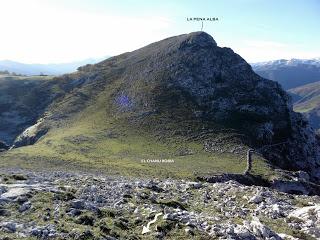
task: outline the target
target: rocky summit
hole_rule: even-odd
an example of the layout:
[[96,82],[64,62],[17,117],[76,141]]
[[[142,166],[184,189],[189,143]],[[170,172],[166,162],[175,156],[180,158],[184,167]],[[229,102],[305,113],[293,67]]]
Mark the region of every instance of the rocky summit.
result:
[[[231,49],[219,47],[213,38],[205,32],[195,32],[165,39],[137,50],[112,57],[96,64],[80,67],[77,72],[53,78],[47,78],[30,85],[30,94],[22,95],[17,94],[25,85],[15,81],[17,88],[13,88],[10,81],[5,81],[7,89],[12,89],[4,98],[0,98],[1,113],[0,118],[6,120],[6,127],[1,127],[0,166],[3,170],[0,192],[0,230],[5,238],[56,239],[313,239],[319,238],[319,188],[320,172],[319,139],[302,115],[293,111],[290,98],[278,83],[263,78],[254,73],[250,65]],[[18,103],[13,101],[15,95],[20,95]],[[25,109],[37,109],[33,113]]]

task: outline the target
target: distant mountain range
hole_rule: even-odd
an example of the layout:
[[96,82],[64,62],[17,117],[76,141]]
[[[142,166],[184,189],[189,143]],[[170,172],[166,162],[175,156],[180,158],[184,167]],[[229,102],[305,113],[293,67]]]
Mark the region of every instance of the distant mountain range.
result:
[[0,71],[8,71],[12,73],[20,74],[25,75],[37,75],[41,74],[50,75],[59,75],[76,71],[78,67],[88,64],[93,64],[109,57],[105,57],[103,58],[99,58],[93,59],[95,58],[85,59],[85,60],[66,63],[48,64],[29,64],[17,62],[9,60],[0,60]]
[[316,58],[312,59],[295,59],[287,60],[283,59],[265,62],[253,63],[251,65],[254,71],[261,76],[268,79],[274,80],[280,83],[285,90],[305,85],[306,84],[312,83],[320,80],[320,58]]
[[320,129],[320,58],[315,58],[313,59],[298,59],[284,60],[284,59],[265,62],[255,63],[251,64],[254,71],[259,75],[265,78],[279,82],[282,86],[292,97],[295,111],[303,113],[310,123],[316,130]]

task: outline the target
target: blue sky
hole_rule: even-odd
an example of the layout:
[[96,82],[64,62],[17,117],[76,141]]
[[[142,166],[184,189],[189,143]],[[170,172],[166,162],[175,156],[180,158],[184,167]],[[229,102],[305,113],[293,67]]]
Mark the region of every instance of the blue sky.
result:
[[320,57],[320,1],[316,0],[184,0],[120,0],[116,1],[100,0],[0,0],[0,20],[2,27],[2,32],[0,40],[0,59],[7,59],[31,63],[65,62],[119,54],[126,51],[130,51],[155,41],[171,36],[201,30],[201,22],[187,22],[186,17],[219,17],[219,22],[204,22],[204,30],[214,37],[219,46],[223,46],[231,48],[249,62],[263,61],[282,58],[309,58]]

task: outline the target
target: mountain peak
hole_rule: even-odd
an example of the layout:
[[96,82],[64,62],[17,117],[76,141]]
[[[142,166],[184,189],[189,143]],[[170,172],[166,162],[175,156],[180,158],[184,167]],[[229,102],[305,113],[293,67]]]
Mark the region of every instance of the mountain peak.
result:
[[[217,44],[211,35],[207,34],[209,33],[198,31],[200,32],[193,32],[186,34],[179,35],[164,39],[157,42],[151,44],[143,48],[141,48],[144,49],[150,52],[151,51],[155,48],[159,51],[165,53],[173,49],[186,49],[190,48],[192,49],[197,48],[195,49],[202,48],[212,48],[217,47]],[[142,49],[136,50],[138,51]]]
[[217,44],[213,38],[212,36],[207,33],[202,31],[197,31],[199,32],[193,32],[185,35],[187,39],[188,43],[192,44],[196,44],[204,47],[207,46],[214,45],[212,46],[217,46]]

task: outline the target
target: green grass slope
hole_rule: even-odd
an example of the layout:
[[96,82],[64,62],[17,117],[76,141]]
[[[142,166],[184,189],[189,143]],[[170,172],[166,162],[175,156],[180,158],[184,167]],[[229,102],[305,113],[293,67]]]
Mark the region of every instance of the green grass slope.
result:
[[[67,118],[55,122],[55,127],[51,129],[47,135],[34,145],[18,148],[1,155],[0,166],[5,167],[44,168],[55,168],[60,169],[103,172],[109,174],[117,174],[127,176],[152,177],[164,178],[168,177],[177,178],[193,178],[197,175],[228,172],[233,173],[242,173],[246,167],[245,154],[246,146],[242,144],[239,152],[233,153],[232,150],[238,148],[240,140],[237,140],[237,134],[231,131],[225,132],[220,126],[216,126],[216,132],[211,134],[212,138],[219,139],[216,152],[208,152],[204,151],[202,139],[190,139],[188,135],[177,134],[174,130],[181,128],[182,121],[179,128],[173,123],[165,137],[158,132],[150,134],[148,127],[132,127],[124,120],[118,118],[112,114],[107,104],[108,90],[104,90],[96,98],[91,100],[87,107]],[[268,177],[272,175],[271,170],[263,158],[255,155],[254,170],[256,174]],[[174,160],[164,163],[152,163],[147,160]],[[61,106],[68,106],[67,102],[60,102]],[[185,121],[185,125],[193,125]]]
[[320,82],[317,82],[309,84],[296,88],[294,88],[287,91],[292,95],[293,99],[294,106],[294,110],[298,112],[303,113],[308,119],[311,125],[312,126],[316,129],[320,129]]

